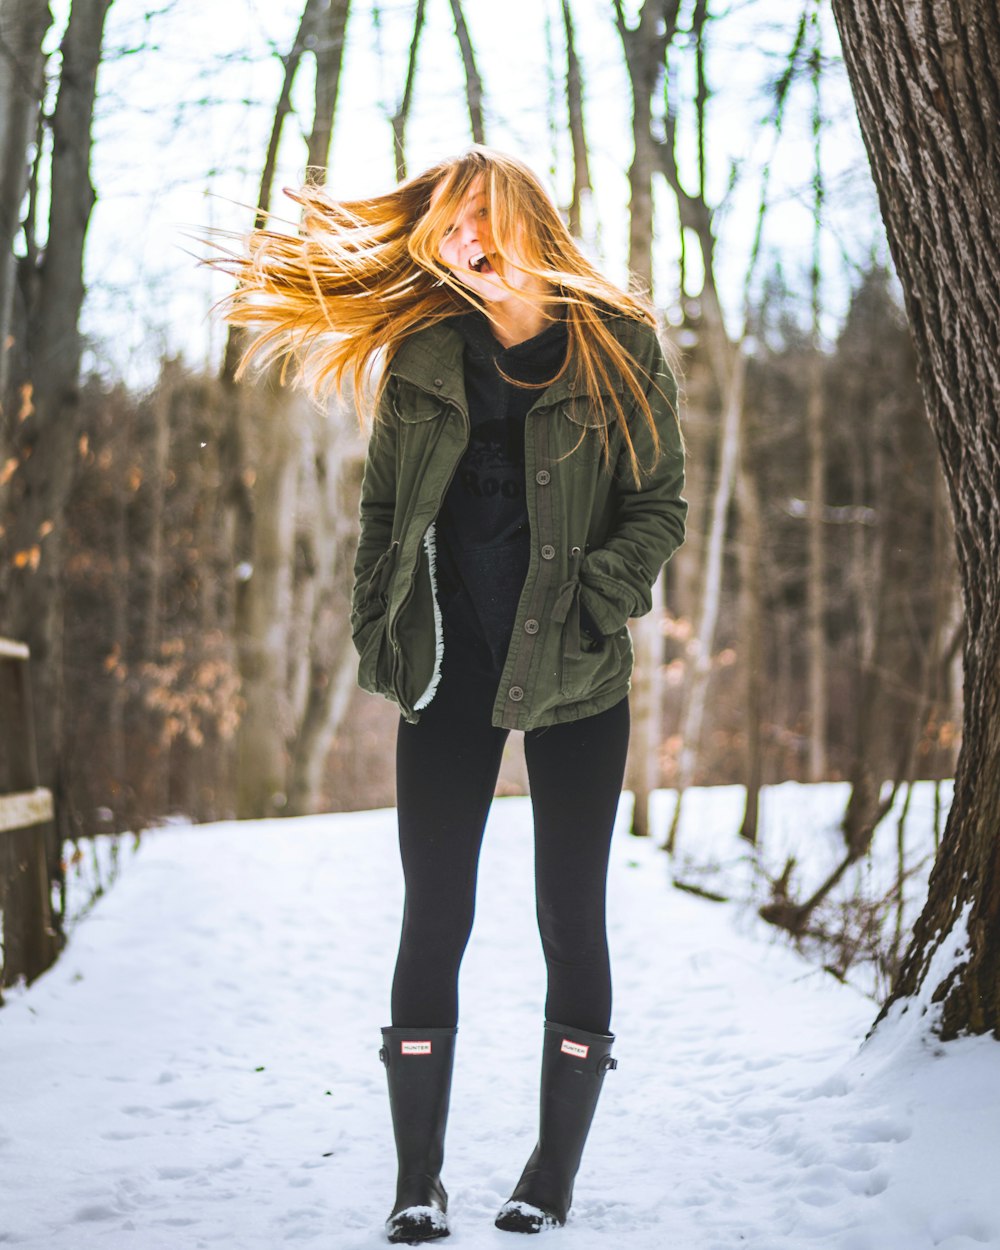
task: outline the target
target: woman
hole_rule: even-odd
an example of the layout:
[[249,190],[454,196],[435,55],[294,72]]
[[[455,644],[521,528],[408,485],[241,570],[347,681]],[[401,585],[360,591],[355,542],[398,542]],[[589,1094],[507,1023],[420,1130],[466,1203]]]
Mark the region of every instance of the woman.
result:
[[457,978],[471,926],[480,845],[508,732],[523,730],[535,825],[537,913],[548,973],[538,1141],[496,1227],[526,1234],[566,1222],[575,1177],[611,1053],[611,992],[604,908],[610,838],[625,766],[632,653],[627,620],[651,609],[651,586],[684,535],[683,452],[675,411],[676,385],[661,353],[649,307],[605,280],[582,255],[536,176],[519,161],[478,145],[372,200],[336,204],[312,186],[293,195],[306,209],[299,238],[257,230],[230,266],[242,282],[226,308],[231,321],[264,328],[243,359],[293,355],[303,379],[319,390],[381,370],[364,479],[352,614],[361,686],[398,704],[397,783],[399,838],[406,890],[401,938],[383,1047],[398,1160],[397,1197],[386,1226],[390,1242],[415,1242],[447,1235],[446,1196],[440,1177],[458,1015]]

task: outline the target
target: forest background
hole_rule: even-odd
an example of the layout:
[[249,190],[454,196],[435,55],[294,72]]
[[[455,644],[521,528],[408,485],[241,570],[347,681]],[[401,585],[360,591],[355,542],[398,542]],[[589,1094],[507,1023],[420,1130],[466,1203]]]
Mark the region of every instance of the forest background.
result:
[[[961,717],[963,617],[947,496],[834,24],[825,4],[675,0],[643,3],[320,0],[222,4],[1,0],[4,100],[0,632],[31,644],[41,776],[57,795],[49,865],[58,882],[68,841],[137,828],[175,812],[199,821],[391,805],[394,710],[357,690],[347,610],[364,444],[350,398],[321,412],[268,377],[233,381],[240,341],[206,314],[225,286],[197,262],[204,227],[247,231],[259,206],[292,216],[279,190],[321,167],[334,197],[367,195],[475,139],[517,152],[548,178],[573,230],[610,276],[651,293],[683,374],[691,513],[688,543],[666,570],[657,611],[633,627],[638,658],[630,780],[641,834],[652,789],[738,782],[747,788],[742,834],[756,841],[759,786],[784,780],[846,780],[845,857],[857,862],[900,786],[954,775]],[[513,743],[500,792],[523,792],[524,772]]]

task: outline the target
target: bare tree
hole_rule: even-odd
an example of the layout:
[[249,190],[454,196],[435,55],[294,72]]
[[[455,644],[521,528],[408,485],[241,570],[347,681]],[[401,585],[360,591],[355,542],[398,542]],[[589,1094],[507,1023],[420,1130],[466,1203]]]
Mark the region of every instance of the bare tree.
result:
[[[235,625],[245,711],[238,730],[237,810],[244,817],[312,809],[323,759],[342,708],[343,668],[355,658],[342,644],[344,631],[335,629],[337,597],[347,548],[340,519],[339,478],[349,460],[342,445],[343,413],[316,412],[304,394],[280,388],[276,368],[261,383],[252,401],[244,388],[233,388],[229,418],[229,480],[235,482],[234,540],[239,572]],[[288,55],[261,184],[260,211],[265,215],[270,207],[274,162],[289,109],[294,76],[304,49],[312,49],[316,64],[313,119],[306,147],[311,180],[325,180],[342,64],[350,0],[307,0],[296,37]],[[233,371],[244,336],[231,332],[224,374]]]
[[318,172],[317,177],[324,181],[329,157],[344,54],[345,36],[351,0],[324,0],[313,35],[316,67],[312,126],[307,142],[307,165]]
[[413,27],[410,43],[404,87],[398,107],[391,120],[397,181],[402,182],[406,176],[406,130],[411,109],[419,45],[425,19],[426,0],[416,0]]
[[[645,0],[636,27],[628,27],[620,0],[615,1],[615,22],[624,48],[633,97],[633,159],[629,175],[631,187],[629,265],[632,285],[652,297],[654,139],[652,135],[653,94],[665,71],[664,56],[675,29],[679,0]],[[636,662],[631,704],[633,723],[626,780],[634,795],[632,831],[636,836],[649,836],[649,797],[659,783],[659,759],[662,737],[662,654],[661,611],[664,593],[662,573],[653,589],[654,611],[631,625]],[[568,49],[572,47],[572,30],[568,8],[564,7]]]
[[821,242],[824,190],[822,167],[822,124],[821,91],[822,40],[818,6],[810,16],[814,42],[810,55],[813,92],[812,130],[814,162],[813,239],[810,281],[811,291],[811,352],[807,414],[809,447],[808,586],[809,680],[809,776],[812,781],[824,780],[827,773],[827,658],[825,616],[825,555],[823,525],[823,504],[825,489],[825,418],[823,390],[823,360],[820,347],[821,274]]
[[[11,346],[12,313],[16,287],[16,261],[13,244],[20,226],[22,204],[28,185],[28,148],[35,136],[40,105],[44,91],[44,60],[42,42],[52,20],[47,0],[5,0],[0,9],[0,409],[6,400],[9,361]],[[0,424],[0,448],[4,444]]]
[[[59,89],[51,123],[53,132],[48,233],[39,271],[22,273],[29,293],[26,392],[31,397],[18,427],[15,451],[19,465],[11,480],[6,536],[6,615],[9,631],[31,645],[41,774],[60,799],[63,736],[62,659],[63,621],[62,585],[63,515],[73,481],[77,451],[80,367],[82,348],[78,322],[84,297],[83,263],[86,233],[95,196],[89,177],[92,125],[105,22],[112,0],[74,0],[62,44]],[[52,876],[56,880],[63,829],[57,829],[50,850]]]
[[664,77],[666,52],[676,32],[681,0],[644,0],[636,26],[628,27],[621,0],[614,0],[615,21],[623,46],[631,88],[633,108],[632,128],[633,140],[633,158],[629,171],[630,199],[629,269],[633,283],[641,290],[652,291],[653,178],[658,166],[652,123],[654,93]]
[[575,45],[575,37],[570,0],[561,0],[567,57],[566,90],[573,163],[573,186],[568,225],[574,236],[584,238],[590,244],[594,244],[591,216],[593,194],[583,106],[583,89],[582,72]]
[[474,143],[486,144],[483,114],[483,86],[475,58],[474,49],[462,6],[461,0],[450,0],[455,26],[455,30],[461,53],[465,72],[467,104]]
[[1000,306],[996,296],[996,275],[1000,270],[1000,170],[995,156],[1000,119],[1000,10],[973,0],[931,0],[926,6],[900,6],[889,0],[832,0],[894,261],[904,290],[929,418],[936,433],[952,504],[966,617],[964,728],[952,806],[924,905],[898,977],[878,1019],[918,993],[939,1005],[934,1029],[945,1039],[967,1032],[1000,1034],[1000,839],[995,835],[1000,802],[1000,566],[996,558],[1000,529]]

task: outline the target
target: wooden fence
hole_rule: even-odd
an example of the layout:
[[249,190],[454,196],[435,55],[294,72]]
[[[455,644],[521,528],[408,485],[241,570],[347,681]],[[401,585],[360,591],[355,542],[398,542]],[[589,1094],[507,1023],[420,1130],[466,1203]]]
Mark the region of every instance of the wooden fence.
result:
[[25,644],[0,638],[0,911],[2,915],[3,958],[0,986],[11,986],[24,977],[29,982],[50,966],[59,950],[59,937],[52,924],[51,885],[46,854],[46,829],[55,818],[52,793],[39,785],[28,667],[29,651]]

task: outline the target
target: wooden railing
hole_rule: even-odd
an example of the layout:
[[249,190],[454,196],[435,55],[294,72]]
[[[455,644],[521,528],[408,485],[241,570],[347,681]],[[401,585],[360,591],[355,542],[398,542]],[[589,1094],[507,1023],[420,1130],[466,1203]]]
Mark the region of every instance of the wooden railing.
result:
[[0,986],[10,986],[23,978],[30,982],[53,963],[59,948],[58,936],[52,925],[51,885],[46,854],[46,827],[55,819],[52,792],[39,786],[28,668],[29,650],[25,644],[0,637],[0,910],[2,914],[3,956]]

